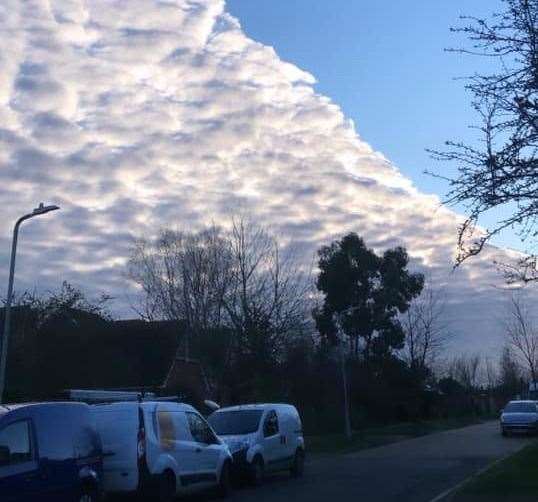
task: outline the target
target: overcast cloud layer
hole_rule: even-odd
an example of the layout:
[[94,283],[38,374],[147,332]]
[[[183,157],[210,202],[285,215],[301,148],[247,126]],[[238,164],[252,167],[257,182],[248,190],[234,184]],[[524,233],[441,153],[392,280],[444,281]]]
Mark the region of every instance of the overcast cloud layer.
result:
[[457,220],[452,212],[440,206],[438,197],[421,194],[390,162],[359,138],[353,124],[331,100],[314,92],[315,77],[280,59],[273,49],[248,38],[220,0],[25,0],[3,0],[0,5],[0,196],[2,205],[0,225],[0,285],[6,282],[11,226],[17,217],[40,201],[61,205],[63,211],[26,223],[21,236],[16,289],[56,287],[64,278],[92,292],[103,290],[116,296],[115,310],[128,315],[126,296],[133,293],[123,275],[133,236],[150,235],[163,224],[192,229],[211,220],[218,222],[237,210],[251,214],[300,246],[308,262],[317,247],[349,231],[356,231],[378,250],[401,244],[407,246],[416,267],[429,267],[437,285],[446,285],[449,302],[448,316],[460,339],[475,350],[496,347],[502,342],[498,319],[504,294],[492,286],[503,283],[491,262],[495,250],[489,250],[451,275]]

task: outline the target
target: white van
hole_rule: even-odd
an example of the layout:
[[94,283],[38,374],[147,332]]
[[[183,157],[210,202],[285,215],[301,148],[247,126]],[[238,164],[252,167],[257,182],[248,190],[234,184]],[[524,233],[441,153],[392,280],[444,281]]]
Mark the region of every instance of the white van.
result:
[[305,446],[301,421],[298,413],[295,407],[287,404],[253,404],[221,408],[209,416],[208,421],[222,440],[228,444],[234,460],[234,468],[247,475],[253,483],[257,484],[261,483],[265,472],[289,469],[294,476],[302,476],[304,468]]
[[226,495],[230,490],[230,477],[232,458],[228,448],[216,435],[199,413],[190,405],[167,402],[121,402],[91,406],[103,444],[104,464],[104,487],[106,493],[134,493],[155,496],[161,501],[170,501],[178,494],[189,493],[214,486],[219,488],[221,495]]

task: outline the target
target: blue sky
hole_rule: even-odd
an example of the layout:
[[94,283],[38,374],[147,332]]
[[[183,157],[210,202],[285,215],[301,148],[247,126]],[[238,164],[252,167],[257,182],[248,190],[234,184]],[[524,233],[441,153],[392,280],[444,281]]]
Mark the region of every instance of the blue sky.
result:
[[[446,52],[445,48],[462,46],[465,42],[464,36],[450,32],[450,27],[462,25],[461,15],[488,16],[502,5],[501,0],[415,0],[408,2],[380,2],[357,0],[227,0],[227,10],[239,19],[245,32],[255,40],[274,47],[280,57],[312,73],[318,81],[316,89],[340,105],[347,116],[353,119],[361,137],[395,163],[422,191],[444,195],[448,184],[423,173],[425,169],[450,172],[450,166],[432,160],[424,149],[442,147],[446,139],[472,140],[472,131],[467,127],[476,121],[470,105],[470,98],[460,78],[479,70],[487,70],[487,62],[479,58]],[[495,244],[517,248],[522,246],[514,233],[507,232],[495,240]],[[484,223],[493,222],[493,215],[485,219]]]

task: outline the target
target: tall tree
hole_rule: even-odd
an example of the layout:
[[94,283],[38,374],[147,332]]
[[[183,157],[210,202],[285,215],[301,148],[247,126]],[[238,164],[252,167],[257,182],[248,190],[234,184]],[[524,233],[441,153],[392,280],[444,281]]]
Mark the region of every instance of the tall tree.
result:
[[228,316],[228,322],[236,334],[239,351],[257,355],[260,363],[265,359],[271,360],[275,358],[282,347],[285,337],[303,329],[308,319],[307,299],[310,288],[310,272],[302,268],[292,252],[284,250],[276,238],[260,225],[245,219],[235,219],[227,236],[232,266],[232,273],[228,288],[224,298],[224,307]]
[[463,388],[469,391],[475,390],[478,386],[480,374],[479,369],[480,369],[481,359],[480,355],[476,354],[461,354],[461,355],[454,357],[448,364],[447,372],[450,379],[454,380],[463,386]]
[[513,295],[510,302],[507,319],[505,325],[508,343],[513,352],[519,359],[529,374],[533,382],[537,382],[538,372],[538,330],[528,305],[522,297],[518,295]]
[[512,354],[510,347],[506,345],[503,349],[499,363],[499,380],[500,390],[507,399],[515,396],[522,390],[520,385],[521,377],[520,370]]
[[[217,357],[222,363],[222,374],[217,380],[221,381],[228,379],[229,387],[249,389],[241,394],[250,399],[257,397],[247,393],[267,384],[269,378],[262,378],[280,362],[287,339],[302,333],[310,318],[308,306],[309,290],[311,286],[310,274],[295,257],[290,247],[284,248],[268,230],[245,218],[237,218],[231,221],[228,229],[212,227],[195,233],[163,230],[156,240],[143,239],[136,243],[129,265],[129,275],[141,287],[143,294],[141,314],[148,319],[164,319],[181,321],[187,326],[184,347],[188,355],[191,345],[202,362],[210,362],[207,357],[210,351],[213,362]],[[214,354],[218,347],[219,355]]]
[[356,233],[351,233],[319,250],[319,274],[316,287],[325,295],[323,305],[314,313],[319,331],[333,340],[340,330],[350,340],[355,355],[362,353],[366,361],[387,357],[395,349],[402,349],[405,337],[403,329],[398,316],[407,310],[412,299],[419,295],[423,287],[424,279],[422,274],[410,273],[407,268],[409,259],[406,250],[401,247],[387,250],[380,256],[366,246],[363,240]]
[[449,341],[451,334],[443,317],[445,305],[445,299],[441,291],[435,288],[428,282],[421,295],[412,301],[407,311],[402,317],[402,322],[405,333],[405,358],[412,369],[425,376],[426,372],[433,364],[440,353]]
[[141,308],[137,311],[146,320],[163,319],[185,322],[187,328],[184,342],[185,356],[189,356],[190,338],[199,336],[201,332],[220,327],[224,310],[223,301],[232,277],[231,251],[228,240],[220,228],[213,226],[198,232],[186,232],[163,230],[156,239],[141,239],[136,242],[130,259],[128,273],[130,278],[140,286],[143,292]]
[[[481,56],[498,63],[495,71],[485,75],[477,74],[469,78],[467,86],[473,97],[473,106],[482,122],[475,128],[479,134],[479,141],[471,144],[459,141],[447,141],[447,150],[433,153],[439,159],[454,162],[458,169],[458,176],[448,179],[451,188],[447,202],[461,204],[468,208],[468,217],[459,230],[459,262],[479,253],[490,239],[505,229],[515,227],[520,229],[522,240],[529,239],[531,249],[535,243],[538,209],[538,0],[502,0],[504,10],[488,19],[464,17],[468,25],[452,30],[467,35],[471,45],[457,52]],[[507,270],[509,279],[538,280],[536,256],[524,258],[516,269]],[[484,230],[477,227],[485,213],[501,208],[501,217],[492,228]]]

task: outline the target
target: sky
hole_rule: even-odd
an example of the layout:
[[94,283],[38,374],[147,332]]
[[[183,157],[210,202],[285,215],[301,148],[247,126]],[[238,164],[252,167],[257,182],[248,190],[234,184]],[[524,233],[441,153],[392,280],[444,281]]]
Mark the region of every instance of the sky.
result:
[[453,272],[456,228],[462,217],[440,203],[443,188],[421,173],[429,161],[423,150],[464,130],[468,112],[459,87],[450,80],[458,68],[441,49],[447,45],[446,28],[459,13],[454,2],[418,2],[381,11],[362,2],[280,2],[224,0],[28,0],[4,0],[0,5],[0,179],[0,285],[7,279],[11,228],[15,219],[40,201],[61,206],[62,210],[24,223],[19,242],[16,289],[55,289],[64,279],[92,294],[104,292],[114,297],[113,314],[132,317],[138,291],[126,277],[126,265],[136,237],[152,237],[163,226],[195,231],[214,221],[225,226],[235,214],[246,214],[279,235],[282,244],[295,248],[306,265],[311,263],[317,249],[353,230],[378,252],[400,244],[408,248],[412,269],[422,271],[447,295],[446,315],[460,350],[497,352],[503,343],[500,319],[506,300],[505,286],[492,260],[509,261],[514,253],[490,246],[479,256]]
[[[390,9],[384,2],[337,0],[299,0],[285,1],[263,0],[227,0],[228,10],[239,19],[246,35],[275,48],[280,57],[313,74],[317,81],[315,87],[318,92],[331,97],[355,123],[361,137],[388,158],[424,192],[446,196],[448,183],[423,172],[427,170],[447,174],[454,173],[454,166],[432,160],[426,149],[442,149],[445,140],[462,139],[473,142],[474,136],[467,126],[477,122],[462,78],[477,72],[487,73],[493,66],[490,62],[480,58],[446,51],[446,49],[464,47],[464,35],[450,32],[450,28],[465,25],[460,16],[488,17],[503,6],[501,0],[415,0],[411,2],[390,2]],[[495,244],[520,249],[524,247],[515,232],[509,230],[493,240]],[[499,212],[486,217],[483,224],[493,224]],[[463,206],[455,208],[464,213]]]

